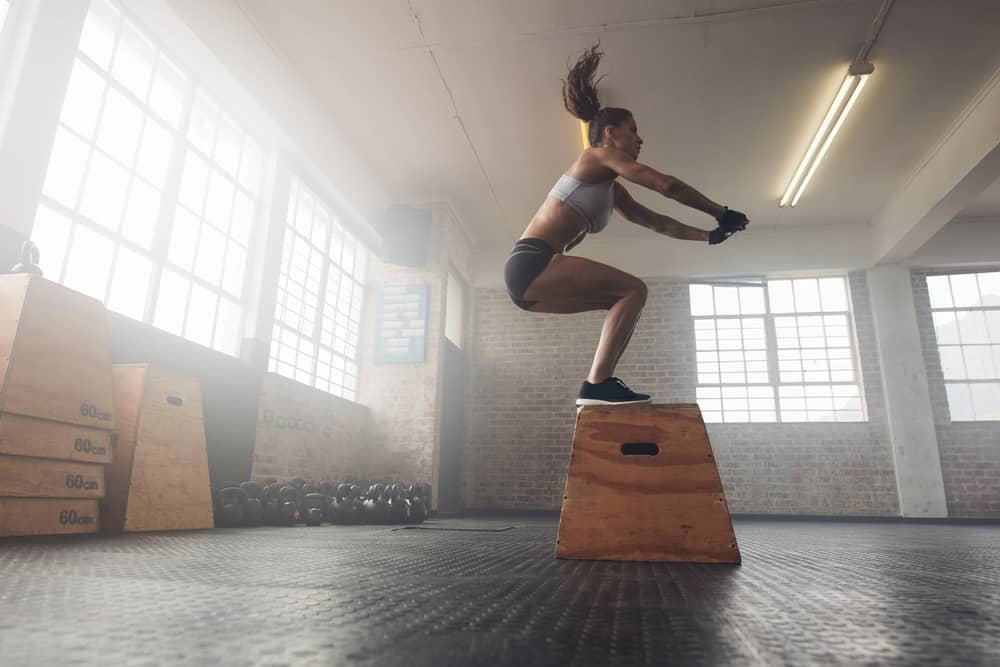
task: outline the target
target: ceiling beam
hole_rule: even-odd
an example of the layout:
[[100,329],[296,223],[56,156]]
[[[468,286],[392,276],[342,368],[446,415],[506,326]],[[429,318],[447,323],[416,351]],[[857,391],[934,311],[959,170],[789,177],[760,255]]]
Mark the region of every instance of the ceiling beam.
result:
[[873,263],[890,263],[906,260],[967,206],[1000,176],[1000,69],[998,69],[905,184],[872,221]]

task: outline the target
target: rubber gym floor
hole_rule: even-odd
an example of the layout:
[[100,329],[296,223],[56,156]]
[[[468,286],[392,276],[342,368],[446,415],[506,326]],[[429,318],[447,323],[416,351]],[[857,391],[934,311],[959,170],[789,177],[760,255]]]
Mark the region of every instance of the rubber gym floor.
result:
[[0,665],[23,665],[551,665],[1000,664],[1000,524],[760,519],[736,516],[734,524],[743,558],[741,566],[556,560],[552,557],[559,517],[555,515],[491,515],[487,517],[433,518],[418,528],[379,526],[270,527],[99,537],[0,540]]

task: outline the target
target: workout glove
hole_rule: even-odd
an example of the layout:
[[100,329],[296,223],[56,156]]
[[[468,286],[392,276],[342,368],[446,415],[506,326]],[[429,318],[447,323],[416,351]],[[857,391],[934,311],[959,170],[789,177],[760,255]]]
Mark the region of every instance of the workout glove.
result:
[[737,231],[741,231],[747,226],[748,222],[746,215],[741,212],[729,209],[727,206],[722,215],[716,218],[720,226],[709,233],[709,244],[712,245],[721,243]]
[[744,213],[725,207],[723,214],[717,218],[720,228],[728,234],[737,231],[743,230],[748,223],[747,217]]
[[712,245],[721,243],[728,238],[732,234],[726,234],[720,226],[715,229],[710,231],[708,243]]

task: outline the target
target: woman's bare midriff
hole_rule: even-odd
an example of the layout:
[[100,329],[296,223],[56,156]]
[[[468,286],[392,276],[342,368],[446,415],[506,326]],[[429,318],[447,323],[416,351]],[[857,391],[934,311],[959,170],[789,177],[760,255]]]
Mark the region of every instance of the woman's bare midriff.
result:
[[585,233],[586,227],[586,220],[575,210],[563,202],[552,197],[547,197],[520,238],[539,238],[551,246],[558,253],[563,253],[571,243],[578,240],[581,235]]

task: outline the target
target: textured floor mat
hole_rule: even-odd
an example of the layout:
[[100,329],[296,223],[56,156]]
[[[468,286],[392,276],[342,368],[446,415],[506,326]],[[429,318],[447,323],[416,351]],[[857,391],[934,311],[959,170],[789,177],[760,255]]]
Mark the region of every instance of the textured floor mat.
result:
[[235,529],[98,538],[0,541],[0,662],[5,665],[378,665],[443,665],[828,664],[1000,664],[1000,526],[735,520],[743,566],[555,560],[553,552],[558,519],[497,518],[441,521],[452,530],[391,530],[375,526]]

